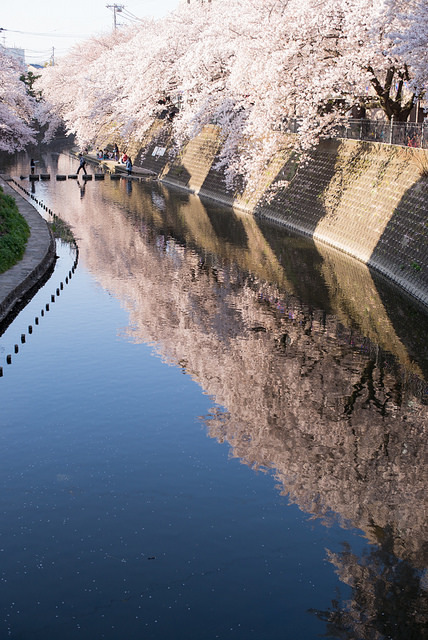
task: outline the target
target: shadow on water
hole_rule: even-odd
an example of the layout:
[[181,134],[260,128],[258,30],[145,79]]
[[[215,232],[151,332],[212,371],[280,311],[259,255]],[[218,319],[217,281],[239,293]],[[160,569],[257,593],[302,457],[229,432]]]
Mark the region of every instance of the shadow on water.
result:
[[410,366],[411,361],[415,362],[425,378],[428,378],[428,348],[426,338],[428,334],[428,317],[419,307],[417,303],[402,293],[399,288],[364,265],[345,256],[339,252],[307,239],[296,239],[291,234],[288,244],[283,235],[279,234],[272,225],[260,223],[260,229],[287,274],[288,280],[293,283],[295,294],[309,306],[321,308],[330,313],[334,313],[344,325],[364,336],[387,352],[393,354],[406,367]]
[[274,224],[258,221],[260,231],[271,248],[279,263],[283,269],[288,281],[293,284],[293,293],[310,307],[321,308],[330,313],[332,309],[330,297],[331,293],[322,272],[323,257],[319,252],[316,245],[311,239],[287,232]]
[[231,243],[235,246],[246,249],[248,240],[244,226],[241,220],[229,210],[221,208],[215,211],[213,205],[209,208],[207,208],[207,214],[214,232],[220,242],[223,238],[225,242]]
[[384,279],[380,278],[373,274],[373,280],[378,292],[379,297],[391,324],[398,339],[402,344],[409,357],[418,365],[423,373],[423,377],[428,381],[428,344],[427,340],[428,330],[428,317],[415,302],[406,297],[389,283],[385,283]]

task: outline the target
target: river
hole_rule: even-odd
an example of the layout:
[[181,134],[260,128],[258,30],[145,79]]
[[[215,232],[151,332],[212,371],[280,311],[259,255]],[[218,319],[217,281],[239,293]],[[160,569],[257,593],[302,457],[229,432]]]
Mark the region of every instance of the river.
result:
[[419,640],[427,637],[428,609],[427,538],[428,321],[427,315],[361,264],[312,241],[152,181],[55,179],[55,174],[74,174],[78,161],[65,153],[47,152],[38,157],[38,172],[51,174],[51,180],[28,183],[29,157],[22,153],[2,165],[36,200],[33,205],[52,223],[42,203],[67,225],[54,222],[58,234],[56,270],[0,335],[1,514],[0,637],[26,640],[171,639],[313,640],[320,638]]

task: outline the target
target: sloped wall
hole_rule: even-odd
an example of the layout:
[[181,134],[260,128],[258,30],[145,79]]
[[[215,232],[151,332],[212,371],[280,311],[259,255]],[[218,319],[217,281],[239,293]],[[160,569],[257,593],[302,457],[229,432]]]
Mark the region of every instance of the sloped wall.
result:
[[[396,283],[423,305],[428,307],[428,177],[422,175],[420,166],[427,151],[356,141],[326,141],[312,152],[310,159],[302,162],[291,148],[272,161],[264,174],[259,176],[251,193],[239,188],[234,192],[226,190],[224,176],[213,168],[220,144],[218,128],[208,125],[197,138],[192,139],[173,162],[169,162],[166,153],[157,170],[162,181],[250,212],[256,216],[268,219],[341,250],[369,265]],[[153,164],[149,150],[141,166]]]

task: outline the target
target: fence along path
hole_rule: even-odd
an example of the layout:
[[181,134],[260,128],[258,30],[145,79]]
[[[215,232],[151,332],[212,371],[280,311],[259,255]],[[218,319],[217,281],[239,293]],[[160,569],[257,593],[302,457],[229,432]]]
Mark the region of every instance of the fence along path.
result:
[[[428,123],[424,123],[404,122],[384,121],[361,119],[350,119],[342,124],[337,126],[334,137],[348,139],[382,143],[410,147],[428,149]],[[279,129],[285,132],[294,133],[298,132],[300,125],[300,119],[289,119],[279,125]]]

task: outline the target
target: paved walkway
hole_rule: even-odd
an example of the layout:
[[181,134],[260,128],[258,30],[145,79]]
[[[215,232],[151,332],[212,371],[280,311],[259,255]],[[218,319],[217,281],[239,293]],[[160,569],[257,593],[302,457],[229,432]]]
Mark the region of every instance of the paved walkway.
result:
[[31,232],[24,255],[20,262],[4,273],[0,274],[0,322],[4,320],[8,314],[12,312],[15,306],[20,300],[43,276],[55,261],[55,242],[46,222],[29,202],[10,186],[4,178],[0,176],[0,185],[5,193],[14,197],[20,212],[27,221]]

